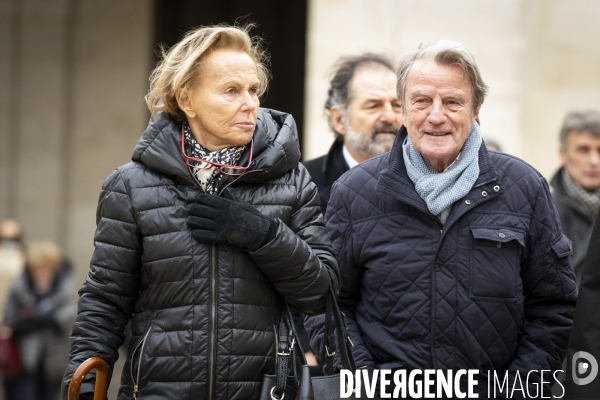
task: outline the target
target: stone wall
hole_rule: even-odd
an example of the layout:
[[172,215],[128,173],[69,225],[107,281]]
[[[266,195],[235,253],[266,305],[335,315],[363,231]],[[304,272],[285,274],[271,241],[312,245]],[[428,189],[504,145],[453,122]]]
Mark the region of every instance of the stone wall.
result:
[[22,221],[27,239],[55,239],[61,244],[75,265],[77,282],[81,282],[88,268],[93,245],[96,206],[102,182],[114,168],[129,161],[134,146],[147,124],[148,114],[143,98],[146,91],[152,56],[152,9],[150,0],[104,1],[56,0],[0,0],[0,218],[14,217]]
[[[0,0],[0,218],[13,217],[22,221],[27,240],[52,239],[60,243],[74,265],[74,276],[78,287],[88,270],[93,247],[96,207],[101,186],[105,178],[114,168],[129,161],[134,146],[147,124],[148,114],[143,98],[146,91],[152,56],[152,2],[148,0]],[[116,399],[124,354],[114,368],[115,377],[109,391],[109,398]],[[5,393],[0,390],[0,400]]]

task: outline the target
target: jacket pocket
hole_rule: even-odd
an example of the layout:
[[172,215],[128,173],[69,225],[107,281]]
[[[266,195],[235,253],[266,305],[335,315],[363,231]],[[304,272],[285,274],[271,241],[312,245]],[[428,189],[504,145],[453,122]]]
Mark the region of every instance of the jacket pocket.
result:
[[559,260],[560,259],[569,256],[573,254],[572,242],[563,234],[551,247],[553,251]]
[[473,300],[516,302],[521,288],[520,268],[520,260],[522,249],[525,245],[524,233],[513,228],[503,228],[487,227],[485,228],[471,228],[472,240],[470,251],[470,280],[469,297]]
[[130,372],[133,384],[133,391],[132,398],[134,399],[139,398],[139,392],[141,388],[140,379],[140,371],[141,371],[144,349],[148,336],[150,332],[150,327],[145,334],[142,339],[136,346],[132,354],[131,359],[131,368]]

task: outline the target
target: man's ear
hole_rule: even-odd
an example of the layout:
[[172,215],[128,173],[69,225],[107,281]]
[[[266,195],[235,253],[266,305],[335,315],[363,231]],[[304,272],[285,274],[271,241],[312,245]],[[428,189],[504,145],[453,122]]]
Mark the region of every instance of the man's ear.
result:
[[478,121],[479,114],[481,106],[480,104],[475,111],[473,115],[474,119],[474,121],[476,120]]
[[330,117],[333,128],[336,132],[343,136],[346,134],[346,126],[344,122],[344,117],[341,111],[338,106],[332,106],[330,109]]
[[194,118],[196,117],[196,113],[193,108],[191,97],[191,89],[182,89],[176,97],[179,108],[189,117]]

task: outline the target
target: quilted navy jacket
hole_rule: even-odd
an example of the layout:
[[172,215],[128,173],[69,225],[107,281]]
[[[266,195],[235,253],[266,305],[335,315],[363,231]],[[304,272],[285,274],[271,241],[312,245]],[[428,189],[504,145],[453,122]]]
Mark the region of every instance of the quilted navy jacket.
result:
[[[352,336],[357,365],[371,368],[410,369],[480,369],[480,377],[486,375],[488,370],[509,371],[512,378],[517,370],[525,374],[531,370],[555,370],[559,368],[571,327],[577,292],[573,270],[570,262],[571,242],[562,234],[557,214],[545,179],[528,164],[510,155],[487,151],[482,143],[479,153],[480,174],[469,194],[455,203],[445,225],[429,212],[407,175],[401,145],[408,134],[403,126],[391,152],[362,163],[342,176],[334,186],[327,212],[326,223],[338,260],[342,279],[339,303],[347,317]],[[322,350],[322,317],[311,317],[306,322],[313,348]]]
[[[276,337],[274,328],[280,321],[282,297],[301,312],[311,314],[323,311],[325,296],[330,287],[337,291],[338,281],[337,266],[323,222],[317,190],[305,168],[299,164],[300,154],[294,120],[290,115],[272,110],[260,109],[254,136],[254,156],[249,173],[226,182],[240,198],[252,204],[264,214],[280,220],[276,238],[253,253],[225,244],[212,245],[195,241],[186,223],[186,204],[200,192],[180,155],[181,128],[165,117],[153,119],[134,150],[133,161],[110,174],[103,186],[98,206],[95,248],[87,278],[80,292],[78,315],[72,333],[71,361],[64,378],[63,398],[75,369],[88,357],[99,356],[108,362],[111,371],[124,337],[125,324],[131,319],[131,334],[118,399],[215,399],[258,399],[263,373],[274,373]],[[81,391],[88,399],[93,388],[87,381]],[[239,165],[248,163],[247,148]]]

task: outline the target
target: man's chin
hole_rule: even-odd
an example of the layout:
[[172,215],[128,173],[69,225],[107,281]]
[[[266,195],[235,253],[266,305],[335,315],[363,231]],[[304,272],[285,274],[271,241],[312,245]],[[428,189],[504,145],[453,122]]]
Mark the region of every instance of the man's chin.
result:
[[376,141],[378,140],[382,140],[379,138],[392,138],[392,140],[396,137],[397,133],[395,132],[379,132],[374,137]]
[[395,140],[396,136],[395,134],[378,134],[375,138],[374,142],[378,148],[379,147],[385,149],[384,152],[390,151],[392,147]]
[[595,182],[585,182],[587,183],[580,184],[586,191],[590,192],[594,192],[600,189],[600,182],[599,182],[593,181]]
[[371,148],[371,155],[372,157],[380,155],[388,152],[391,151],[391,150],[393,146],[393,142],[388,144],[383,144],[379,143]]

